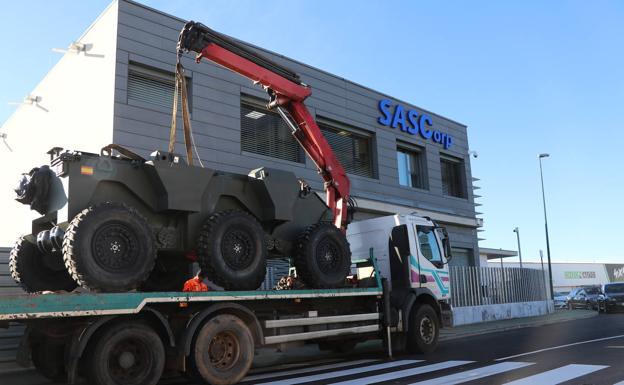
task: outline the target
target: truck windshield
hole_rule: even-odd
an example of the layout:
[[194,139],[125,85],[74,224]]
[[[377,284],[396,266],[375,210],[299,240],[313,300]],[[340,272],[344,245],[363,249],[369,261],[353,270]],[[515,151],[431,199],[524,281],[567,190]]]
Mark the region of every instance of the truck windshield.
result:
[[613,284],[605,285],[605,293],[610,294],[620,293],[624,293],[624,283],[620,284]]
[[437,240],[435,236],[435,232],[433,227],[417,226],[417,234],[420,250],[423,256],[434,264],[438,265],[442,263],[441,255]]

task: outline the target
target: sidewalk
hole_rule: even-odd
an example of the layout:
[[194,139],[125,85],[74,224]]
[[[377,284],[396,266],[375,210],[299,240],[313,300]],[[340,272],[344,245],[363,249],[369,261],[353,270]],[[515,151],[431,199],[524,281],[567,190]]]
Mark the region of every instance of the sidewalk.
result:
[[503,320],[463,325],[457,327],[441,329],[440,340],[443,341],[490,333],[498,332],[520,328],[545,325],[580,319],[593,317],[598,315],[597,311],[589,310],[557,310],[553,313],[547,315],[532,317],[516,318]]

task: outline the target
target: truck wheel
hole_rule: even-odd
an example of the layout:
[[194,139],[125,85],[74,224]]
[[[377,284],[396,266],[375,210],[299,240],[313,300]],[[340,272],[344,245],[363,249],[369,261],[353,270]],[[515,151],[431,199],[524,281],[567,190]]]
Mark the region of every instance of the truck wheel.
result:
[[198,243],[198,255],[200,266],[207,275],[208,279],[227,290],[256,290],[264,280],[266,271],[266,256],[267,250],[264,231],[256,219],[246,212],[229,210],[214,214],[208,218],[201,231]]
[[436,313],[430,305],[424,304],[419,304],[412,312],[408,331],[407,342],[407,348],[410,353],[420,353],[427,354],[433,352],[437,346],[439,334],[440,324]]
[[52,256],[43,255],[37,248],[35,244],[26,239],[26,237],[20,237],[11,251],[9,257],[9,268],[12,278],[27,292],[32,293],[47,290],[55,291],[60,290],[72,291],[77,285],[70,275],[65,269],[59,270],[53,270],[44,263],[43,258],[54,257]]
[[351,264],[351,254],[348,242],[345,235],[337,228],[331,224],[319,223],[308,227],[298,239],[296,245],[295,264],[298,276],[311,288],[334,288],[344,285],[345,279],[349,272]]
[[83,210],[70,223],[63,240],[63,255],[66,267],[76,282],[82,286],[94,290],[108,292],[121,292],[135,289],[146,280],[155,265],[156,251],[154,236],[146,220],[135,210],[123,204],[107,202]]
[[163,372],[165,361],[165,351],[162,341],[156,332],[146,324],[138,321],[114,323],[95,336],[88,349],[87,356],[87,376],[90,384],[99,385],[123,385],[127,384],[140,385],[156,385]]
[[243,379],[251,366],[254,355],[254,343],[252,335],[249,329],[241,319],[235,316],[227,314],[220,314],[207,321],[197,333],[191,351],[190,363],[191,369],[196,375],[208,384],[219,385],[235,384]]
[[52,342],[45,338],[43,340],[31,345],[31,357],[34,366],[40,374],[49,379],[55,381],[63,381],[66,377],[64,357],[65,357],[64,344]]

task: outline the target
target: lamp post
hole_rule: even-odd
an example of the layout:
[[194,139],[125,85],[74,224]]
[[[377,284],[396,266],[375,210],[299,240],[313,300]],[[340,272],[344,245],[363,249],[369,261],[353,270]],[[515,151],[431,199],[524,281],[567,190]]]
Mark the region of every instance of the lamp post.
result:
[[520,241],[519,228],[517,227],[512,231],[517,234],[518,251],[520,266],[520,268],[523,268],[522,261],[521,250]]
[[542,159],[549,157],[549,153],[543,153],[539,155],[540,174],[542,191],[543,203],[544,216],[545,226],[546,244],[547,258],[549,277],[550,296],[554,301],[553,282],[552,278],[551,257],[549,243],[549,236],[547,220],[546,203],[545,199],[544,184],[542,166]]

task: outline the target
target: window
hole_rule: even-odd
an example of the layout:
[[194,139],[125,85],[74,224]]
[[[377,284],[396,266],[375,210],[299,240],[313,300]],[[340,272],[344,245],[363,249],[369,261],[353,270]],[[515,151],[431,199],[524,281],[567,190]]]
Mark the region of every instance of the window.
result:
[[241,104],[241,146],[243,151],[249,152],[289,161],[301,163],[305,163],[305,158],[304,151],[292,135],[289,127],[278,114],[267,110],[266,107],[262,107],[261,102],[249,99],[245,99]]
[[372,136],[364,133],[356,132],[354,128],[340,127],[341,125],[334,123],[330,125],[325,123],[318,123],[325,137],[328,142],[347,173],[372,178],[374,178],[372,151]]
[[466,191],[464,162],[460,159],[444,155],[440,155],[442,188],[444,195],[462,198],[466,198]]
[[[167,109],[171,109],[173,105],[173,98],[175,87],[175,74],[134,64],[130,64],[128,73],[127,96],[129,101],[131,100],[163,107]],[[181,94],[178,101],[179,110],[181,113]],[[187,88],[192,83],[187,78]],[[191,99],[189,96],[189,110],[191,110]],[[190,96],[190,90],[188,92]]]
[[426,259],[430,261],[435,265],[440,265],[443,263],[439,246],[435,235],[435,231],[433,227],[417,226],[417,233],[418,241],[421,253]]
[[403,186],[419,188],[423,189],[427,188],[425,169],[425,157],[424,152],[422,149],[411,146],[409,147],[402,145],[397,148],[397,162],[398,168],[399,184]]

